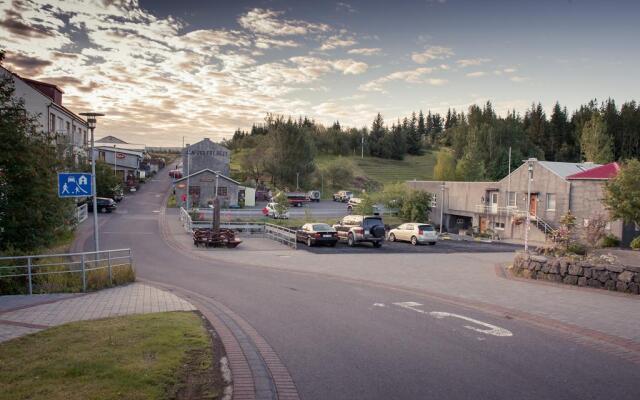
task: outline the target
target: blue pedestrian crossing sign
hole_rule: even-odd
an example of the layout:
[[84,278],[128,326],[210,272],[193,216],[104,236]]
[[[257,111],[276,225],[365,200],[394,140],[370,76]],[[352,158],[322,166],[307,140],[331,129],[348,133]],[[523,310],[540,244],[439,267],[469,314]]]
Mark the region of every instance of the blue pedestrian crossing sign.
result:
[[93,193],[92,188],[92,181],[90,173],[58,173],[58,197],[83,197],[92,196]]

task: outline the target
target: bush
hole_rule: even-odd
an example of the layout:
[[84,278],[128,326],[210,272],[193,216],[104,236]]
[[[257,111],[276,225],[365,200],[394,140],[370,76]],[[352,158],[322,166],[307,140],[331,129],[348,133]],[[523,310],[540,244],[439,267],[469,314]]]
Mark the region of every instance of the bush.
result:
[[620,239],[619,239],[614,235],[609,233],[601,239],[601,246],[605,248],[612,247],[619,247],[620,245]]
[[567,251],[568,253],[572,253],[578,255],[586,255],[587,251],[586,246],[580,243],[576,242],[572,243],[567,246]]
[[640,236],[639,236],[635,238],[634,238],[630,244],[630,247],[635,250],[640,250]]

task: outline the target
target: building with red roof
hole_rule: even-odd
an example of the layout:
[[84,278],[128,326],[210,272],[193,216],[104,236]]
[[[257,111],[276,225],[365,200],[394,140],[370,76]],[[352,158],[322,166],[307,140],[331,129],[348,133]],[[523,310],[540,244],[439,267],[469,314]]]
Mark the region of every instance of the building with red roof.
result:
[[616,162],[609,163],[599,166],[577,173],[567,176],[567,180],[607,180],[612,178],[616,176],[620,169],[620,165]]

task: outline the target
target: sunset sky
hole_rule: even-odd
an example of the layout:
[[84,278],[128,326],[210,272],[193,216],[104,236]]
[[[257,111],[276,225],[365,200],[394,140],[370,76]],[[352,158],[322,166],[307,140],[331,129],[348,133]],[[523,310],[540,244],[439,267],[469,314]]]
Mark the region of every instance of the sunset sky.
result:
[[614,98],[618,102],[635,99],[640,91],[639,1],[550,0],[546,1],[401,0],[299,1],[202,1],[114,0],[90,1],[0,0],[0,47],[7,51],[5,66],[23,76],[55,83],[65,91],[64,104],[77,112],[96,110],[108,114],[98,122],[97,137],[111,134],[138,144],[178,146],[184,134],[188,143],[206,137],[218,140],[263,119],[267,112],[296,116],[306,115],[326,124],[336,120],[347,126],[367,126],[379,111],[388,123],[417,109],[445,111],[449,106],[464,110],[471,104],[491,100],[499,113],[513,108],[522,113],[533,102],[541,101],[548,110],[557,99],[571,110],[590,99]]

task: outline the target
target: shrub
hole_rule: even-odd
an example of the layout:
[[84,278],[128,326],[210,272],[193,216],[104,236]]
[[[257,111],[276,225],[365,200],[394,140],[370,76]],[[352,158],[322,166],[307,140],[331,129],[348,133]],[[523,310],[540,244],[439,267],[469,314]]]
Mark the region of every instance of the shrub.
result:
[[619,239],[614,235],[609,233],[601,239],[601,246],[605,248],[610,247],[619,247],[620,245],[620,239]]
[[587,251],[586,246],[578,242],[573,242],[575,243],[570,243],[567,247],[567,252],[572,253],[578,255],[586,255]]
[[630,244],[630,247],[635,250],[640,250],[640,236],[639,236],[635,238],[634,238]]

